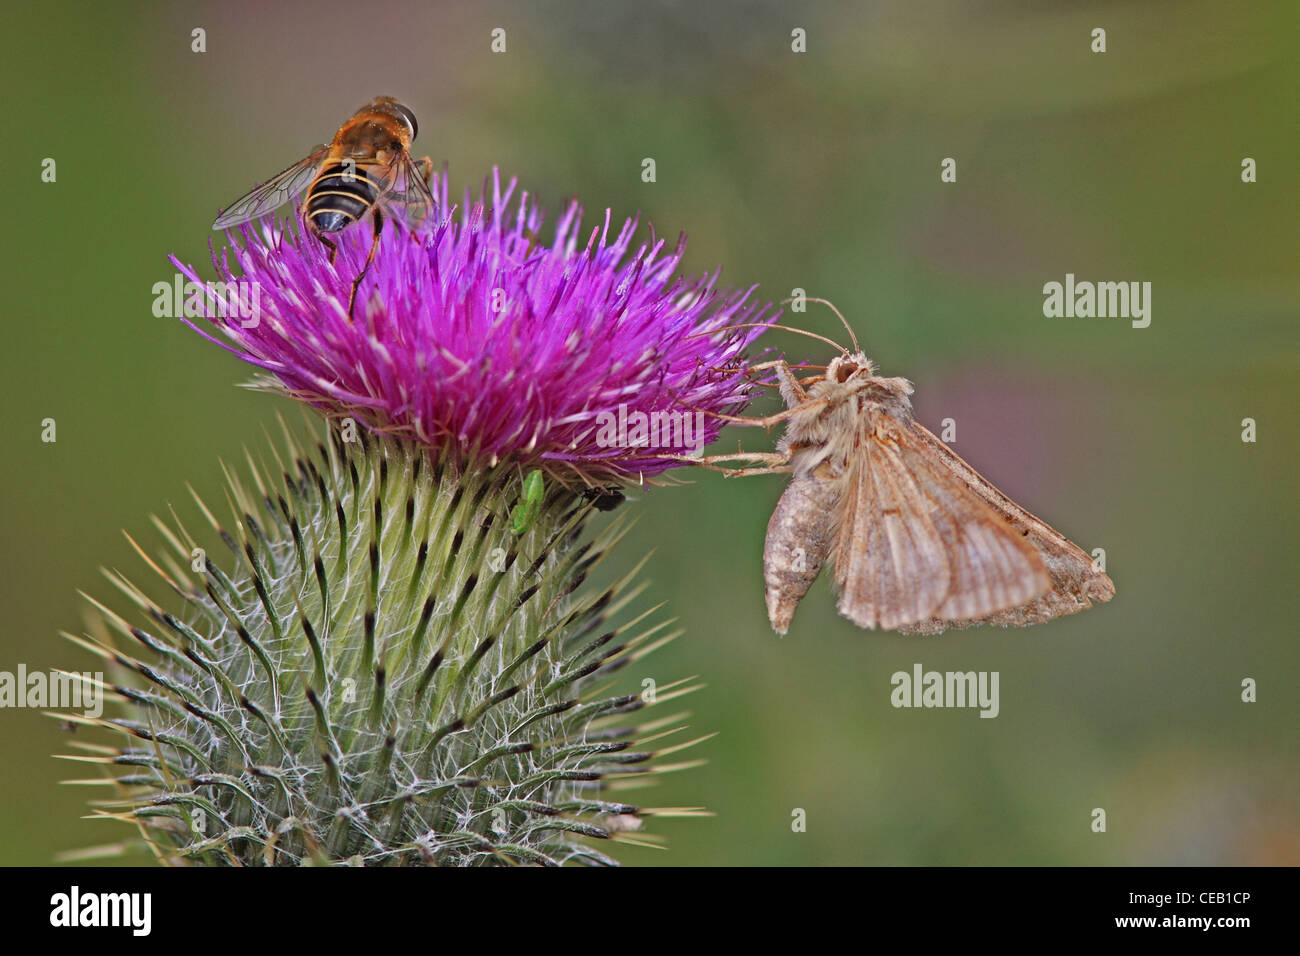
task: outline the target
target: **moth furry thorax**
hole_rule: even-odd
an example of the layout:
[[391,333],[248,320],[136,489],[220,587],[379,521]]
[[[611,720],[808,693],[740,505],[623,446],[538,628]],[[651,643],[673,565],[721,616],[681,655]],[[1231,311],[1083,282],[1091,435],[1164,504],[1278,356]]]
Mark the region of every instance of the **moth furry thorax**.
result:
[[777,450],[788,457],[795,477],[806,477],[825,463],[838,475],[847,471],[859,420],[864,414],[872,425],[885,426],[879,419],[886,417],[908,425],[913,421],[911,401],[912,385],[907,379],[876,377],[874,364],[861,352],[833,358],[823,378],[812,383],[804,392],[792,375],[780,374],[780,393],[790,409],[799,409],[791,416]]

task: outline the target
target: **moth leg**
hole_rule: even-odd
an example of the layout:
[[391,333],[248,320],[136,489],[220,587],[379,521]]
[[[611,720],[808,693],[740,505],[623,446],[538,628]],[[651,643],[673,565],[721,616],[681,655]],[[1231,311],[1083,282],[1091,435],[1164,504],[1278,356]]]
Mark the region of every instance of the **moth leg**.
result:
[[783,359],[779,359],[748,366],[744,370],[747,374],[777,368],[784,368],[788,370],[788,363]]
[[787,405],[789,410],[804,406],[808,403],[807,394],[787,363],[782,359],[776,367],[781,394]]
[[743,468],[727,469],[714,466],[706,466],[720,471],[727,477],[746,477],[770,474],[793,474],[793,468],[790,464],[759,468]]
[[684,407],[701,412],[719,420],[733,424],[768,429],[802,411],[828,404],[827,400],[819,399],[805,402],[797,407],[791,408],[763,417],[752,417],[733,416],[722,413],[697,408],[684,404]]
[[[739,367],[741,366],[732,367],[724,366],[711,368],[712,371],[733,373],[742,371],[748,373],[763,371],[783,365],[788,369],[793,369],[825,371],[825,366],[808,365],[801,363],[791,366],[783,359],[778,359],[749,366]],[[820,379],[819,376],[812,379],[814,381]]]
[[718,472],[729,478],[754,476],[768,474],[792,474],[792,466],[786,464],[760,468],[730,468],[715,464],[703,462],[697,459],[692,462],[702,468]]
[[771,466],[788,464],[789,456],[778,453],[748,452],[739,451],[735,453],[697,457],[678,455],[664,455],[660,457],[671,460],[700,465],[710,465],[726,461],[750,461],[757,462]]
[[747,375],[753,373],[775,368],[779,388],[788,405],[801,404],[807,400],[807,395],[799,380],[794,374],[786,359],[777,359],[748,367],[745,371]]

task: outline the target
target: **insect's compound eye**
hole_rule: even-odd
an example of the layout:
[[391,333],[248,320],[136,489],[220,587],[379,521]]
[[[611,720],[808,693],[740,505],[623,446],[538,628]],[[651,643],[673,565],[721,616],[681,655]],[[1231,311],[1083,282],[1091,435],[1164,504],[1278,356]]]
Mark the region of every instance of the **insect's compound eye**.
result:
[[410,130],[412,140],[418,136],[418,125],[414,113],[409,108],[404,105],[399,103],[395,103],[394,108],[407,124]]
[[850,362],[845,362],[837,368],[836,376],[838,383],[845,383],[855,374],[858,369],[858,364]]

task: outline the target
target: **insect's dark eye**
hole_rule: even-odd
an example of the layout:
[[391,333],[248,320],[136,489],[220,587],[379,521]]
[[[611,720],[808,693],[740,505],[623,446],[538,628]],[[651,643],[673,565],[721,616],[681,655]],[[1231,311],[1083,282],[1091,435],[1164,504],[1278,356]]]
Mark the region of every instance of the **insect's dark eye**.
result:
[[411,138],[415,139],[418,134],[418,124],[413,112],[407,107],[399,103],[395,103],[394,107],[407,122],[411,131]]
[[858,366],[852,363],[846,363],[837,368],[837,378],[838,382],[843,383],[847,381],[857,370]]

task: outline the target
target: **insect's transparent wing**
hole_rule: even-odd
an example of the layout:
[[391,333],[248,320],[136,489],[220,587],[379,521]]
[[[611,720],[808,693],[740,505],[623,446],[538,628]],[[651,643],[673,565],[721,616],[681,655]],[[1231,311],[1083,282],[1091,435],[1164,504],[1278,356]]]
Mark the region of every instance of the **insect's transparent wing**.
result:
[[864,628],[899,629],[933,618],[956,621],[977,619],[1031,600],[1049,590],[1051,583],[1042,559],[1024,537],[940,461],[921,452],[909,426],[890,420],[882,435],[864,430],[854,461],[835,556],[840,612]]
[[386,211],[400,218],[410,226],[416,226],[428,216],[436,203],[426,178],[431,170],[427,160],[415,161],[407,151],[398,151],[391,162],[384,177],[386,184],[376,200],[383,204]]
[[304,190],[309,183],[328,150],[330,146],[321,144],[308,155],[236,201],[215,220],[212,228],[220,231],[260,217],[277,208]]

